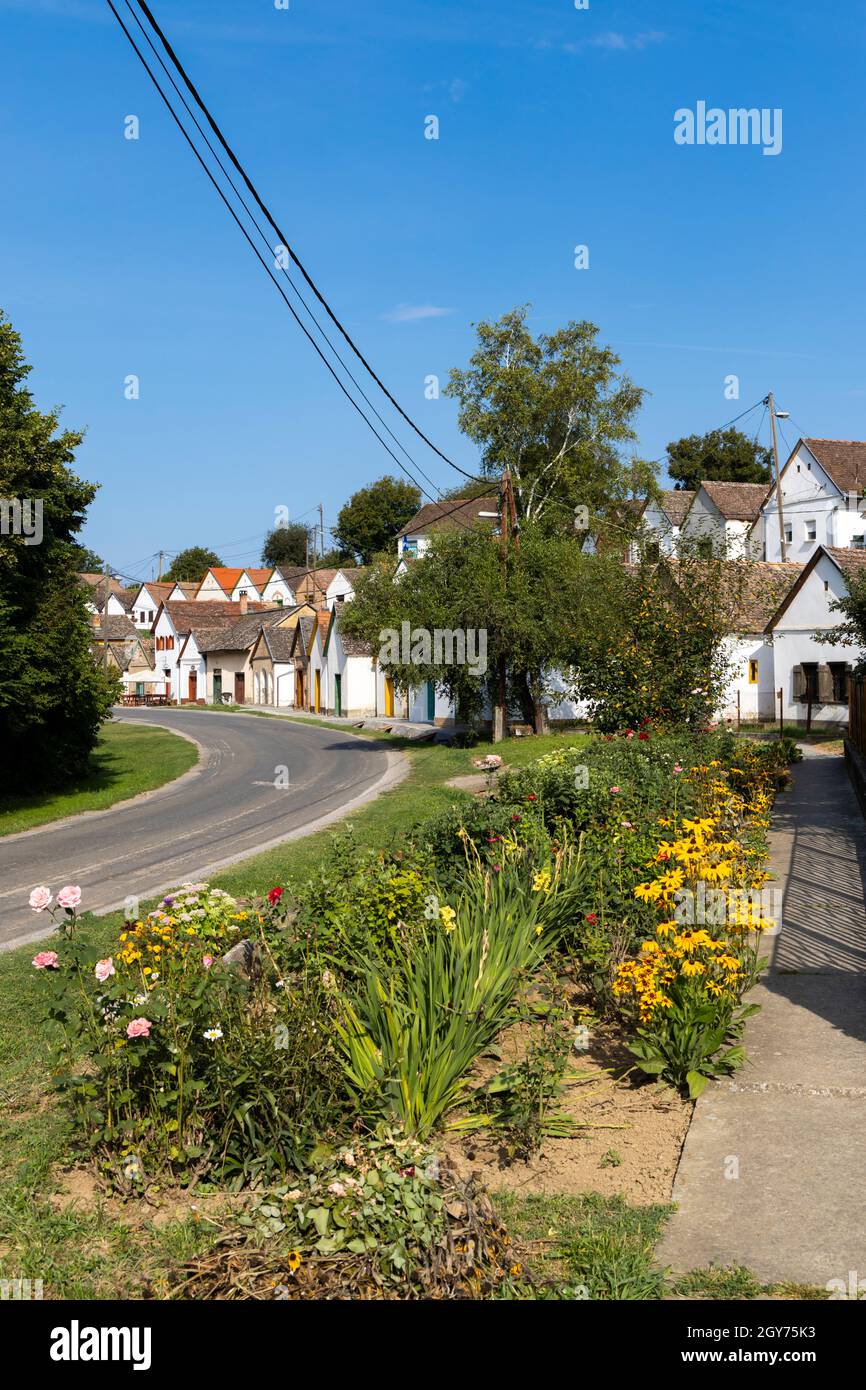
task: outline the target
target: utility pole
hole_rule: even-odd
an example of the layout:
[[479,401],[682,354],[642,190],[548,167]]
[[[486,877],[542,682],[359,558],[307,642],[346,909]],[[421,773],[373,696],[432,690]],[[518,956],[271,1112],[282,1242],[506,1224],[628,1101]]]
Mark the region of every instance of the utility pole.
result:
[[781,483],[777,441],[775,404],[773,392],[770,391],[764,403],[768,405],[770,417],[775,470],[777,507],[780,537],[780,554],[783,564],[787,559],[787,546],[785,534]]
[[[500,560],[503,583],[507,585],[508,554],[510,537],[514,537],[515,545],[519,545],[519,532],[510,470],[506,468],[502,476],[500,484],[499,514],[500,518]],[[507,666],[505,654],[501,652],[497,660],[498,682],[497,699],[492,712],[492,742],[502,741],[505,736],[507,725]]]
[[164,551],[160,550],[159,555],[158,582],[162,580],[162,572],[164,555]]
[[319,515],[320,549],[320,555],[323,559],[325,553],[324,534],[323,511],[323,505],[321,501],[318,507]]

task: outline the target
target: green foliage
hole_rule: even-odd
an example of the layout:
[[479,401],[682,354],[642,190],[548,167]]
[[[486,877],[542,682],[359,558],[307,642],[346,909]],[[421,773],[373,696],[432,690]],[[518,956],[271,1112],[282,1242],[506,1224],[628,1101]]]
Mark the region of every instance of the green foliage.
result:
[[58,433],[58,414],[38,411],[24,383],[30,370],[24,359],[19,336],[0,313],[0,498],[42,507],[41,539],[12,533],[0,535],[0,740],[9,784],[43,787],[59,786],[85,770],[100,727],[118,693],[118,682],[104,675],[91,656],[86,594],[77,577],[81,554],[75,538],[97,489],[72,473],[73,454],[84,436],[75,430]]
[[261,561],[264,566],[293,568],[308,565],[309,561],[311,529],[298,521],[275,527],[266,536],[262,548]]
[[772,451],[735,428],[724,430],[714,430],[702,435],[684,437],[667,445],[667,472],[682,489],[695,490],[703,480],[770,484],[771,476]]
[[441,919],[425,925],[411,953],[401,956],[387,976],[368,966],[361,982],[342,996],[337,1030],[349,1087],[366,1121],[399,1124],[406,1134],[422,1139],[466,1094],[468,1068],[502,1027],[517,988],[517,972],[531,968],[541,957],[543,945],[537,911],[528,914],[524,903],[515,904],[507,874],[472,873],[455,907],[446,904],[440,909]]
[[386,1281],[411,1279],[414,1267],[443,1232],[445,1223],[444,1201],[435,1166],[420,1146],[406,1141],[366,1138],[341,1149],[320,1145],[313,1152],[295,1187],[282,1186],[271,1191],[240,1224],[254,1227],[260,1238],[278,1241],[281,1248],[290,1247],[298,1259],[302,1254],[334,1255],[343,1252],[370,1257],[380,1277]]
[[594,723],[604,731],[635,728],[648,721],[695,728],[710,722],[719,706],[730,676],[730,658],[723,643],[731,628],[729,616],[746,579],[746,568],[722,557],[709,558],[683,552],[675,566],[643,562],[636,566],[607,565],[598,577],[597,601],[603,596],[605,621],[584,624],[578,633],[574,654],[573,695],[589,702]]
[[204,546],[191,546],[178,553],[163,576],[164,581],[178,582],[202,579],[209,568],[223,566],[223,562],[216,552]]
[[406,481],[388,475],[355,492],[340,510],[333,533],[334,538],[343,551],[363,565],[370,563],[377,554],[386,551],[393,553],[396,534],[417,512],[421,504],[421,489]]
[[633,421],[645,393],[619,372],[620,358],[598,342],[598,328],[589,322],[572,322],[553,333],[533,338],[527,326],[529,305],[513,309],[494,322],[484,321],[476,325],[478,344],[466,370],[452,369],[445,393],[459,401],[459,426],[481,449],[483,473],[498,478],[506,468],[512,472],[519,515],[530,521],[551,512],[561,525],[571,525],[575,506],[586,506],[593,527],[600,518],[620,512],[626,497],[648,485],[652,474],[646,466],[623,464],[619,450],[635,438]]

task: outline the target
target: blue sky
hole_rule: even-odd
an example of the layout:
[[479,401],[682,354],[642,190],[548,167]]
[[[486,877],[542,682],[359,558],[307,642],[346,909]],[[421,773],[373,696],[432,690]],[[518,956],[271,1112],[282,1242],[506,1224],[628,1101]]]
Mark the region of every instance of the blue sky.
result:
[[[639,418],[639,454],[655,459],[670,439],[722,424],[772,389],[805,434],[866,438],[862,258],[865,11],[852,3],[816,6],[771,0],[593,1],[579,12],[570,0],[291,0],[287,12],[267,0],[155,0],[153,9],[309,270],[397,398],[449,455],[471,471],[477,455],[457,429],[454,402],[424,399],[424,378],[465,363],[474,341],[471,323],[529,301],[536,331],[586,317],[596,323],[634,381],[651,392]],[[4,69],[0,106],[4,207],[0,225],[0,304],[23,335],[39,405],[63,404],[67,424],[88,427],[78,471],[102,484],[83,538],[124,573],[150,575],[152,553],[198,543],[216,546],[229,564],[254,563],[277,506],[303,517],[323,501],[327,525],[352,490],[396,467],[338,392],[207,183],[102,0],[0,0]],[[757,146],[677,146],[673,112],[703,100],[710,106],[783,109],[783,152],[767,158]],[[406,430],[398,431],[423,470],[442,488],[457,477]],[[123,139],[124,118],[140,117],[140,140]],[[590,269],[573,268],[576,244],[589,245]],[[127,375],[141,379],[140,400],[123,398]],[[439,141],[424,140],[424,119],[439,116]],[[740,377],[740,401],[724,398],[727,375]]]

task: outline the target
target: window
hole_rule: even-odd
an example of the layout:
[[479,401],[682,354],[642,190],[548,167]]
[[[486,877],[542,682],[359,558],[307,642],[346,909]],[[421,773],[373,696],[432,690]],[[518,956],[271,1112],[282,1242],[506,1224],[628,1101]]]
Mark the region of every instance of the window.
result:
[[802,666],[805,682],[804,699],[807,702],[817,702],[819,697],[818,686],[818,663],[803,663]]
[[838,704],[848,704],[848,674],[847,663],[831,662],[829,668],[832,679],[832,702]]
[[748,662],[748,679],[750,684],[758,684],[758,659],[750,659]]
[[412,557],[417,557],[418,553],[418,543],[417,539],[411,540],[404,539],[403,544],[403,554]]
[[852,547],[861,549],[866,548],[866,535],[861,533],[852,536]]
[[343,603],[345,599],[345,594],[336,594],[336,601],[339,603]]
[[660,557],[660,547],[658,541],[650,541],[645,543],[644,550],[645,558],[650,561],[658,561]]
[[792,523],[786,522],[784,525],[784,537],[787,544],[792,543],[793,537],[793,528]]
[[238,591],[238,597],[246,597],[248,592],[246,588],[243,588]]
[[816,520],[810,519],[805,521],[805,539],[808,541],[815,541],[817,534],[817,529]]

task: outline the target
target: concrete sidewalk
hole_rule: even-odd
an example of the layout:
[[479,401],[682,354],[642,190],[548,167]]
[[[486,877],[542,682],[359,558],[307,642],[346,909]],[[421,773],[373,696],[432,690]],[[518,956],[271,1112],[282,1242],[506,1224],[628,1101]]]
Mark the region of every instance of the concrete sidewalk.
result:
[[808,757],[794,769],[794,787],[776,800],[771,837],[771,865],[785,893],[781,934],[764,944],[771,956],[770,968],[749,998],[763,1008],[747,1025],[745,1043],[751,1064],[729,1080],[711,1084],[698,1101],[676,1176],[673,1196],[678,1205],[659,1250],[659,1259],[679,1272],[705,1266],[746,1266],[765,1282],[796,1282],[825,1287],[830,1280],[848,1281],[853,1270],[866,1291],[866,1126],[866,828],[841,757]]

